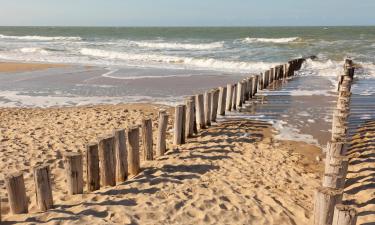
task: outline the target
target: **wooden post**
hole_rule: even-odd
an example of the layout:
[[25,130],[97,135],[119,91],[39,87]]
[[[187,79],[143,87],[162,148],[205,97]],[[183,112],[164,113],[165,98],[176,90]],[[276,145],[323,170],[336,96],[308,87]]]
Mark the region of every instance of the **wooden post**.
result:
[[189,99],[187,99],[185,100],[186,110],[186,118],[185,133],[185,137],[188,138],[193,137],[194,131],[194,108],[193,101]]
[[196,115],[196,109],[195,96],[189,96],[185,99],[193,101],[192,102],[193,108],[193,112],[192,116],[193,120],[193,133],[197,134],[198,132],[197,126]]
[[274,70],[275,72],[274,68],[270,68],[270,71],[268,84],[271,85],[273,81],[274,77]]
[[232,110],[236,110],[237,106],[236,108],[237,100],[237,84],[234,84],[233,88],[232,89]]
[[86,166],[87,184],[87,188],[89,192],[95,191],[100,189],[99,162],[98,144],[96,143],[89,143],[86,147],[86,156],[87,164],[86,162],[87,168]]
[[166,150],[166,137],[168,122],[168,115],[165,110],[161,110],[160,112],[159,110],[159,118],[158,131],[156,147],[156,151],[158,156],[162,156],[165,154]]
[[252,88],[251,97],[253,98],[257,92],[257,91],[258,75],[254,75],[256,76],[253,76],[251,82],[252,82],[251,86]]
[[238,82],[237,87],[237,91],[236,104],[236,108],[239,110],[240,107],[242,107],[243,97],[243,82],[241,81],[242,82]]
[[324,174],[323,179],[323,181],[322,186],[325,187],[337,189],[342,187],[342,179],[343,179],[341,175],[333,173],[329,173],[331,174]]
[[334,206],[337,204],[341,203],[342,197],[342,190],[340,190],[329,188],[319,187],[315,193],[314,217],[314,225],[331,225],[332,223],[334,210]]
[[177,105],[175,108],[175,112],[174,131],[174,145],[180,145],[185,143],[185,126],[186,110],[186,106],[184,105]]
[[115,169],[116,167],[115,175],[116,173],[116,182],[120,183],[126,181],[128,176],[127,154],[126,141],[126,137],[125,139],[126,134],[125,129],[117,129],[113,131],[114,141],[114,148],[116,164]]
[[112,136],[104,136],[99,140],[98,149],[99,153],[100,171],[101,185],[104,186],[114,186],[116,185],[116,181],[115,170],[116,172],[115,163],[114,142],[114,137]]
[[150,118],[145,118],[143,119],[142,120],[142,140],[143,152],[143,156],[144,160],[153,160],[153,143],[152,124],[152,119]]
[[52,189],[50,177],[50,170],[48,165],[44,165],[40,166],[34,167],[34,179],[35,187],[36,199],[37,205],[40,211],[46,211],[49,209],[53,208],[53,204]]
[[28,200],[27,200],[23,174],[22,172],[18,172],[5,177],[5,183],[8,195],[9,204],[11,212],[14,214],[19,214],[28,213]]
[[218,112],[219,98],[219,89],[214,89],[212,92],[212,99],[211,103],[212,101],[211,110],[211,120],[212,122],[216,122]]
[[200,94],[196,95],[196,114],[197,124],[198,130],[201,130],[206,128],[204,113],[204,99],[203,94]]
[[219,87],[219,97],[218,110],[218,114],[222,116],[226,115],[225,114],[226,104],[227,98],[226,100],[227,94],[227,87]]
[[204,99],[204,108],[205,124],[207,126],[211,126],[211,97],[212,93],[210,91],[206,91],[208,92],[205,92]]
[[340,204],[338,204],[335,206],[333,219],[332,225],[356,225],[357,221],[357,211],[353,208]]
[[139,146],[139,127],[137,126],[131,126],[126,130],[127,135],[128,151],[128,171],[130,175],[136,176],[140,171],[140,165]]
[[243,90],[244,94],[243,95],[243,103],[244,103],[249,100],[250,96],[250,78],[245,78],[243,81],[243,86],[244,86]]
[[68,193],[71,195],[82,194],[83,192],[83,174],[82,155],[79,153],[66,153],[64,158],[64,162],[66,177],[68,189]]
[[269,80],[270,74],[270,70],[266,70],[268,71],[265,71],[265,75],[264,88],[265,90],[269,85]]
[[259,88],[259,90],[263,90],[264,87],[265,73],[261,73],[259,79],[259,84],[258,82]]
[[231,111],[232,107],[232,95],[233,97],[232,93],[233,91],[232,88],[233,90],[233,85],[231,84],[227,84],[226,95],[226,107],[225,107],[227,111]]

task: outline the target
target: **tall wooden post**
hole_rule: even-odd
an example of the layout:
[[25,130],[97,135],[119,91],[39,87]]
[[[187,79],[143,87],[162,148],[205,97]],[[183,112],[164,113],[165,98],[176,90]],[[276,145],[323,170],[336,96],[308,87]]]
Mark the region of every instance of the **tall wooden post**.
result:
[[112,136],[103,136],[99,141],[98,149],[99,151],[100,171],[101,185],[104,186],[114,186],[116,185],[116,181],[115,172],[116,171],[115,164],[114,143],[114,137]]
[[211,94],[212,94],[211,97],[212,97],[211,102],[212,102],[211,107],[211,120],[212,122],[216,122],[216,120],[218,112],[219,96],[219,89],[214,89]]
[[127,135],[128,151],[128,171],[130,175],[136,176],[140,171],[140,165],[139,146],[139,127],[137,126],[131,126],[126,130]]
[[193,112],[192,116],[193,120],[193,135],[194,133],[197,134],[198,132],[196,117],[196,105],[195,96],[189,96],[185,99],[188,100],[192,101],[193,108]]
[[219,97],[218,110],[218,114],[222,116],[226,115],[225,114],[226,104],[227,98],[226,100],[227,94],[227,87],[219,87]]
[[116,167],[115,175],[116,173],[116,182],[120,183],[126,181],[128,176],[127,154],[126,139],[126,134],[125,129],[117,129],[113,131],[114,141],[114,148],[116,164],[115,169]]
[[50,177],[50,170],[48,165],[44,165],[40,166],[34,167],[34,178],[35,188],[37,207],[38,205],[39,210],[43,212],[54,207],[53,204],[52,187]]
[[231,111],[232,107],[232,97],[233,95],[232,96],[233,89],[232,91],[233,85],[231,84],[227,84],[226,102],[226,107],[225,107],[227,111]]
[[79,153],[66,153],[64,158],[64,162],[66,177],[68,189],[68,192],[70,195],[81,194],[83,193],[83,172],[82,155]]
[[87,184],[87,188],[89,192],[95,191],[100,189],[99,162],[98,144],[96,143],[89,143],[86,147],[86,156],[87,164],[86,162],[87,168],[86,166]]
[[213,94],[209,91],[207,91],[206,93],[205,91],[204,100],[204,108],[205,122],[206,126],[211,126],[211,103],[212,105],[211,98],[212,100],[211,95]]
[[159,110],[159,118],[158,131],[156,147],[156,151],[158,156],[162,156],[165,154],[166,150],[166,137],[168,122],[168,115],[165,110],[161,110],[160,112]]
[[144,118],[142,121],[142,140],[143,152],[143,156],[144,160],[153,160],[153,143],[152,124],[152,119],[150,118]]
[[187,99],[185,100],[186,110],[186,117],[185,134],[186,138],[188,138],[193,137],[194,131],[194,119],[195,115],[194,112],[194,102],[191,100]]
[[331,225],[332,223],[334,210],[334,206],[337,204],[341,203],[342,197],[342,190],[340,190],[329,188],[325,188],[322,187],[318,188],[315,194],[314,216],[314,225]]
[[332,225],[356,225],[357,221],[357,211],[353,208],[341,204],[337,204],[335,207]]
[[196,114],[197,124],[198,130],[201,130],[206,128],[205,118],[204,113],[204,99],[203,94],[197,94],[196,97]]
[[175,108],[175,112],[174,131],[174,142],[173,140],[174,145],[180,145],[185,143],[185,126],[186,110],[186,106],[184,105],[177,105]]
[[240,82],[238,82],[237,86],[237,90],[236,105],[237,109],[239,110],[240,107],[242,107],[243,99],[243,85],[242,81]]
[[259,79],[260,75],[256,75],[255,78],[255,80],[253,80],[253,96],[255,96],[258,91],[258,89]]
[[8,195],[10,209],[13,214],[19,214],[28,213],[28,200],[27,200],[23,174],[22,172],[18,172],[5,177],[5,183]]
[[236,110],[237,106],[236,107],[237,103],[237,84],[234,84],[233,88],[232,89],[232,110]]

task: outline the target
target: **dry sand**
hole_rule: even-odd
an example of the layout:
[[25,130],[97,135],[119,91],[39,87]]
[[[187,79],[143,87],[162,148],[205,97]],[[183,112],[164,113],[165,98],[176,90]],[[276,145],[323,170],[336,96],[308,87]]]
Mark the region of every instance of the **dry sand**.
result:
[[[34,224],[39,222],[51,224],[231,224],[310,224],[313,207],[313,190],[321,183],[322,163],[317,163],[314,158],[321,152],[317,147],[299,142],[283,141],[272,139],[273,131],[269,124],[258,121],[236,120],[216,124],[178,149],[170,150],[167,155],[150,162],[141,162],[143,172],[136,177],[113,188],[104,188],[94,193],[86,193],[82,195],[69,196],[66,189],[62,157],[65,152],[78,151],[84,152],[86,143],[95,140],[98,136],[109,133],[115,128],[123,127],[140,121],[142,117],[149,116],[153,118],[155,130],[158,110],[167,106],[144,104],[125,104],[85,107],[38,109],[17,109],[6,108],[0,109],[1,144],[0,157],[0,194],[5,196],[3,176],[15,171],[23,171],[30,204],[30,213],[25,215],[10,215],[6,197],[2,201],[2,213],[6,224],[17,222]],[[53,185],[53,192],[56,208],[45,213],[38,213],[35,201],[31,168],[41,162],[50,164],[52,169]],[[172,130],[171,119],[167,129]],[[169,133],[168,140],[172,140]],[[170,114],[174,113],[168,108]]]
[[20,72],[31,71],[47,69],[50,68],[63,67],[66,65],[58,64],[32,63],[28,63],[8,62],[0,62],[0,72]]

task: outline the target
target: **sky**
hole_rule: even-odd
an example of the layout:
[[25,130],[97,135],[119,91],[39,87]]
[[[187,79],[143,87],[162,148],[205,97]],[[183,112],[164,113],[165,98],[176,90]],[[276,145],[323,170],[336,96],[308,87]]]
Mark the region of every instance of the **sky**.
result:
[[359,0],[355,1],[349,0],[1,0],[0,17],[0,26],[298,26],[375,25],[375,0]]

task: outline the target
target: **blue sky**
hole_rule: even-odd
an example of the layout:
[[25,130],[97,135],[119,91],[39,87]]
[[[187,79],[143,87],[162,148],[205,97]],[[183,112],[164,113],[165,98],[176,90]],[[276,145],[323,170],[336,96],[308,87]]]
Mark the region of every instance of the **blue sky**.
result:
[[0,25],[22,25],[26,26],[30,25],[75,26],[278,26],[289,25],[293,26],[314,25],[375,25],[375,0],[298,0],[199,0],[1,0],[0,19]]

